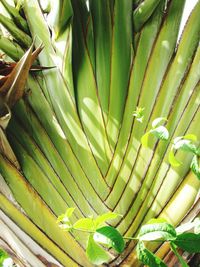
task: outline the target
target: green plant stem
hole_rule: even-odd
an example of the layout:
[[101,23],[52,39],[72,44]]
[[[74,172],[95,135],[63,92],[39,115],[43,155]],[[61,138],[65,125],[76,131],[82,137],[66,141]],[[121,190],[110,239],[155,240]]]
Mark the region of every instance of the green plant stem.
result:
[[[74,228],[72,227],[70,231],[75,231],[73,230],[83,232],[90,234],[94,234],[96,231],[89,230],[78,228]],[[135,237],[130,237],[126,236],[128,237],[124,236],[124,237],[122,236],[123,239],[128,240],[134,240],[139,241],[139,238]],[[166,242],[166,240],[152,240],[149,242]]]
[[180,262],[182,267],[190,267],[188,265],[181,256],[178,252],[176,246],[172,241],[170,244],[170,246],[171,248],[174,253],[177,257],[179,261]]

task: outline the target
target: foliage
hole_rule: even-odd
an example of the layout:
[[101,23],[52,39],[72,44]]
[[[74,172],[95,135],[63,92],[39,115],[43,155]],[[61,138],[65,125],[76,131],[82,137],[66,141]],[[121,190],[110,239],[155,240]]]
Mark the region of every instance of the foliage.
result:
[[156,118],[152,123],[152,129],[146,133],[142,136],[141,141],[142,145],[146,147],[148,146],[148,143],[149,135],[151,135],[151,134],[161,140],[168,140],[169,136],[168,130],[164,126],[160,125],[162,123],[167,121],[167,119],[162,117],[158,118]]
[[[84,218],[80,219],[73,224],[70,222],[70,218],[75,208],[68,208],[66,213],[58,217],[59,226],[66,231],[82,231],[89,234],[87,243],[86,254],[91,263],[98,265],[108,262],[110,258],[109,254],[105,250],[105,248],[113,248],[118,253],[122,253],[125,248],[125,244],[124,240],[135,240],[138,242],[137,247],[137,255],[139,260],[144,264],[150,267],[164,267],[166,266],[163,261],[145,247],[144,241],[147,242],[169,242],[172,250],[178,258],[182,266],[188,266],[184,260],[178,253],[176,248],[178,247],[191,253],[200,252],[200,234],[194,230],[194,233],[185,232],[189,229],[195,228],[196,229],[200,227],[200,219],[198,218],[191,222],[182,225],[176,229],[164,219],[160,218],[151,220],[141,227],[137,237],[123,237],[117,230],[117,229],[110,226],[101,226],[110,219],[114,219],[121,215],[110,212],[97,217],[96,219],[92,218]],[[97,223],[100,219],[101,224]]]
[[[190,214],[189,222],[195,215],[190,211],[197,197],[200,183],[199,176],[199,152],[200,56],[199,38],[200,34],[200,0],[196,5],[186,23],[180,39],[179,35],[181,22],[185,1],[125,0],[88,0],[45,1],[33,0],[0,0],[0,185],[0,204],[1,208],[0,221],[3,240],[12,247],[12,240],[16,240],[19,259],[23,262],[22,252],[27,256],[24,265],[37,266],[43,264],[32,249],[37,243],[40,254],[48,264],[52,260],[66,266],[76,267],[78,266],[91,267],[88,257],[95,263],[100,263],[109,259],[123,267],[128,261],[132,267],[138,264],[134,242],[139,240],[138,248],[141,260],[163,265],[162,260],[155,258],[153,251],[163,241],[171,243],[171,248],[178,257],[175,241],[180,233],[169,225],[178,225],[186,214]],[[7,225],[7,217],[22,231],[24,240]],[[152,228],[146,227],[147,220],[159,216],[168,219],[159,223],[151,222]],[[57,217],[70,207],[74,207],[58,220],[63,221],[62,230],[56,223]],[[125,234],[134,240],[129,245],[125,246]],[[29,248],[23,245],[29,235],[32,241]],[[198,235],[199,227],[198,222],[194,227],[194,233]],[[6,232],[10,233],[13,239],[6,240]],[[105,224],[108,219],[112,219],[109,225]],[[153,241],[145,241],[152,238],[159,238]],[[152,250],[149,246],[149,242],[153,242]],[[118,256],[125,247],[126,251]],[[139,231],[141,224],[143,233]],[[196,139],[191,134],[196,135]]]
[[3,267],[13,267],[14,265],[13,266],[13,261],[10,257],[7,252],[0,248],[0,266]]
[[199,150],[195,144],[193,143],[198,140],[196,136],[192,134],[189,134],[187,135],[175,138],[173,141],[173,143],[171,149],[169,153],[169,161],[171,165],[176,167],[181,165],[182,163],[179,161],[178,161],[174,155],[174,150],[181,150],[187,152],[189,152],[193,154],[193,156],[190,167],[191,169],[197,177],[199,180],[200,178],[200,174],[199,159],[200,155]]

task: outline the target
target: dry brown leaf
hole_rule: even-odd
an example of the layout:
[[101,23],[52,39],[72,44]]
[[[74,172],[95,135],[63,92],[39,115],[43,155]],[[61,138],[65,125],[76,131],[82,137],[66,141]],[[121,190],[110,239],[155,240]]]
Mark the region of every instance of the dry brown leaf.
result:
[[4,77],[3,81],[0,82],[4,84],[0,87],[0,93],[3,97],[8,106],[11,107],[23,96],[26,82],[29,72],[30,69],[33,63],[41,51],[43,47],[42,46],[38,47],[33,53],[33,43],[32,45],[20,60],[20,61],[16,63],[13,69],[7,78]]

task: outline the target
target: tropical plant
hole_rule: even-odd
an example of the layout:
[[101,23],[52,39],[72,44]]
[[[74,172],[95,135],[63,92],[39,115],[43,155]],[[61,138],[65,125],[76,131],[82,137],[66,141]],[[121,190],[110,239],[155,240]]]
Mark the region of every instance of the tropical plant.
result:
[[[199,126],[200,82],[200,49],[199,45],[200,33],[200,1],[198,1],[187,22],[180,40],[178,36],[185,0],[125,0],[88,0],[43,1],[31,0],[0,0],[1,5],[0,28],[1,71],[0,90],[1,102],[0,141],[0,210],[0,246],[23,266],[85,266],[92,266],[85,254],[86,235],[82,233],[65,233],[56,222],[58,216],[62,214],[70,207],[76,208],[70,218],[73,223],[83,217],[100,215],[112,211],[121,215],[110,222],[122,235],[135,236],[139,231],[140,227],[154,217],[164,218],[175,227],[183,220],[192,221],[199,213],[198,199],[199,185],[199,149],[200,131]],[[108,266],[140,266],[137,256],[135,240],[127,243],[125,251],[121,256],[110,251],[111,260]],[[168,245],[156,243],[148,247],[164,259],[169,250]],[[192,135],[198,138],[189,139],[190,149],[179,149],[176,138],[188,144],[187,137]],[[143,141],[147,147],[141,145],[141,139],[144,134]],[[195,151],[190,150],[194,141]]]
[[[138,258],[140,262],[150,267],[168,267],[162,260],[149,250],[146,247],[146,243],[150,242],[152,243],[157,242],[162,243],[167,242],[170,246],[172,251],[177,257],[182,267],[189,267],[185,260],[181,256],[178,251],[179,247],[191,253],[198,253],[200,250],[200,218],[197,218],[193,221],[182,225],[175,229],[173,225],[169,224],[165,219],[160,218],[156,219],[152,219],[142,226],[137,236],[122,236],[116,228],[104,224],[109,220],[114,219],[120,215],[118,214],[110,212],[97,216],[97,218],[82,218],[73,223],[71,221],[71,217],[74,211],[74,208],[69,208],[65,213],[58,217],[58,222],[61,228],[65,231],[73,233],[80,231],[88,234],[88,238],[86,248],[86,254],[91,263],[98,265],[109,261],[110,257],[105,250],[108,249],[112,249],[118,253],[123,253],[125,249],[125,240],[134,240],[137,244],[136,249]],[[192,228],[194,232],[191,232]]]

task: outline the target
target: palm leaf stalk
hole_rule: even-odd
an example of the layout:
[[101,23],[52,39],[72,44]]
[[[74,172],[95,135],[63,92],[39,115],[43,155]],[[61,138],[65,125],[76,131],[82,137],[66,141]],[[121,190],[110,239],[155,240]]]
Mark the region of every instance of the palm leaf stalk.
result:
[[[113,224],[124,236],[136,236],[142,224],[154,217],[164,218],[177,227],[188,212],[192,213],[198,198],[200,182],[190,168],[193,154],[178,150],[176,156],[183,164],[179,167],[172,167],[169,163],[168,157],[174,138],[192,133],[197,136],[196,146],[199,147],[200,133],[199,125],[200,117],[200,71],[200,25],[198,21],[200,13],[200,1],[198,1],[187,22],[179,41],[180,25],[185,2],[177,0],[165,1],[143,0],[145,1],[119,0],[85,1],[81,0],[49,1],[24,0],[24,1],[0,0],[0,51],[5,62],[18,62],[10,73],[2,76],[0,91],[1,100],[8,119],[6,123],[0,122],[1,140],[6,145],[6,149],[1,148],[0,161],[0,217],[1,233],[0,246],[9,252],[20,266],[46,266],[51,263],[57,266],[92,266],[85,255],[86,233],[77,233],[76,238],[70,233],[64,233],[56,223],[57,217],[70,207],[76,208],[72,216],[72,222],[82,217],[95,216],[111,211],[124,215],[113,220]],[[111,261],[109,266],[140,266],[135,249],[135,242],[131,240],[128,244],[124,254],[119,256],[110,252]],[[167,118],[165,125],[169,132],[169,140],[162,141],[150,135],[147,148],[141,145],[141,137],[151,130],[152,122],[159,117]],[[164,258],[168,251],[166,246],[151,245],[150,248]],[[133,115],[138,108],[143,109],[142,123]],[[5,114],[1,112],[1,121],[5,118]]]

